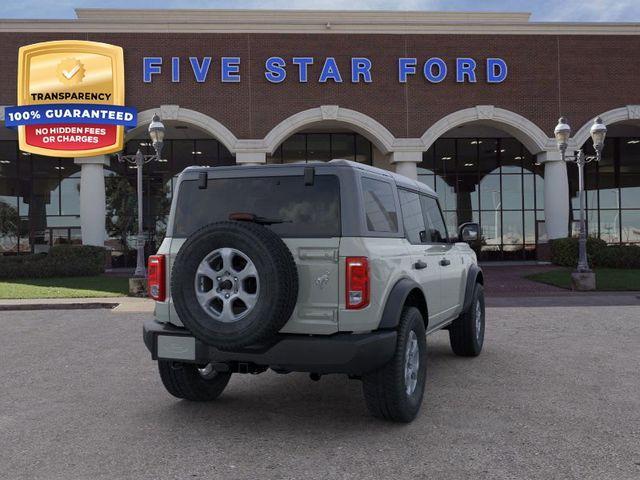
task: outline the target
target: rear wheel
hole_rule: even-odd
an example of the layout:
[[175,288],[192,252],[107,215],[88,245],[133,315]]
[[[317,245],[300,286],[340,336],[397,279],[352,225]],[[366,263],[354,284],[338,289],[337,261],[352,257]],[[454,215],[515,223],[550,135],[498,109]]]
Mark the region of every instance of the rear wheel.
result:
[[168,392],[175,397],[192,401],[208,401],[216,399],[224,390],[230,379],[231,373],[226,373],[216,372],[211,364],[204,366],[198,366],[194,364],[181,363],[167,360],[159,360],[158,365],[161,379]]
[[376,417],[398,422],[410,422],[415,418],[421,406],[423,398],[426,378],[426,340],[424,323],[420,311],[414,307],[404,307],[398,329],[398,337],[395,354],[391,361],[380,369],[376,371],[363,376],[363,388],[366,404],[372,415]]
[[459,316],[449,327],[450,344],[453,351],[456,355],[463,356],[477,356],[481,353],[484,341],[485,323],[485,304],[483,286],[476,282],[474,289],[471,305],[468,310]]

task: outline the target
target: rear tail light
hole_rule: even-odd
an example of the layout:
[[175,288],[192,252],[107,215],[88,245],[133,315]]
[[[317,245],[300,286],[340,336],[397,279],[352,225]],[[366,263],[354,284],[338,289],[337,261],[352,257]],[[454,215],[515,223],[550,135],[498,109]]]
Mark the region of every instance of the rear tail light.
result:
[[151,298],[157,301],[164,301],[166,297],[165,280],[165,255],[154,255],[149,257],[148,262],[148,293]]
[[346,309],[360,309],[369,305],[370,297],[370,287],[368,261],[367,257],[346,257]]

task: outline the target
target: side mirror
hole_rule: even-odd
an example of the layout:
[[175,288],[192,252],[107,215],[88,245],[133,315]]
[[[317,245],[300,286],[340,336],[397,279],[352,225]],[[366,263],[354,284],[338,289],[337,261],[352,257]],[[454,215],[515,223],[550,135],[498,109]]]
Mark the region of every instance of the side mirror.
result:
[[459,226],[459,233],[458,237],[459,241],[470,243],[477,242],[480,238],[480,226],[476,223],[468,222],[470,223],[465,223]]

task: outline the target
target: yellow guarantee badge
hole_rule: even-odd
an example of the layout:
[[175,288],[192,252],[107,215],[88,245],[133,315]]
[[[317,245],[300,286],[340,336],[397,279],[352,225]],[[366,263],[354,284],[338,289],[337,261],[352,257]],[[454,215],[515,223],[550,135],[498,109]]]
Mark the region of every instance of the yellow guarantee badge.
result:
[[136,127],[137,115],[135,109],[124,106],[125,91],[123,51],[121,47],[103,43],[84,41],[66,40],[39,43],[21,47],[19,51],[18,74],[18,106],[5,109],[6,126],[18,128],[20,149],[24,151],[44,155],[63,157],[84,157],[115,152],[122,149],[125,127]]

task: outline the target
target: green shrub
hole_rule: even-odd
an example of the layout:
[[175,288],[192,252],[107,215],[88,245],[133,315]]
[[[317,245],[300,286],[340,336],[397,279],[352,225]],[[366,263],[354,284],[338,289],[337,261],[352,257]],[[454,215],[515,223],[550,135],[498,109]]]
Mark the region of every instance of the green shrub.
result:
[[104,272],[106,249],[102,247],[91,246],[59,245],[51,248],[48,254],[37,254],[18,256],[0,256],[0,278],[35,278],[58,277],[87,276],[95,276]]
[[[605,241],[590,236],[587,240],[587,255],[590,267],[621,268],[640,268],[640,246],[630,245],[607,245]],[[578,261],[578,238],[566,238],[551,240],[551,261],[555,264],[562,266],[575,267]]]

